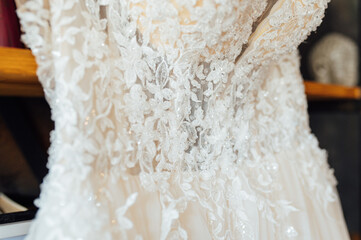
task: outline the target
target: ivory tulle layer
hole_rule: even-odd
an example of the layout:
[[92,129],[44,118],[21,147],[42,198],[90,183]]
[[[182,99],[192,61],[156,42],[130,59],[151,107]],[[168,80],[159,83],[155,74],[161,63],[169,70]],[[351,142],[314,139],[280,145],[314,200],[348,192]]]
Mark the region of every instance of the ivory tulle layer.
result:
[[[298,172],[301,166],[296,162],[313,158],[312,154],[308,153],[309,149],[299,149],[296,151],[290,150],[277,154],[277,158],[280,170],[280,180],[283,184],[282,194],[274,197],[276,199],[288,199],[297,210],[291,214],[287,220],[289,225],[283,229],[269,229],[267,221],[261,217],[262,213],[258,210],[261,206],[251,201],[243,201],[246,210],[245,214],[250,217],[250,227],[255,234],[252,239],[276,240],[288,237],[298,239],[348,239],[348,234],[343,219],[342,211],[337,203],[332,203],[327,206],[322,206],[321,202],[315,201],[315,196],[310,195],[304,188]],[[134,192],[140,192],[138,199],[134,205],[130,207],[126,216],[132,220],[134,224],[134,232],[141,233],[144,239],[162,239],[160,229],[162,225],[161,219],[162,209],[159,200],[159,194],[156,192],[148,192],[143,190],[138,176],[133,176],[129,178],[130,187],[122,186],[122,189],[127,189],[127,193],[120,193],[120,195],[129,195]],[[196,201],[189,202],[184,212],[179,214],[179,221],[181,226],[186,230],[189,239],[212,239],[210,232],[212,232],[211,220],[207,216],[207,209]],[[239,192],[248,187],[246,183],[236,177],[225,184],[232,184],[232,181],[241,181],[240,188],[235,190],[235,193]],[[171,187],[174,196],[182,196],[181,191],[176,191],[177,186]],[[226,207],[229,204],[226,199],[218,203]],[[198,195],[208,195],[207,191],[200,191]],[[241,236],[233,235],[234,240],[242,237]],[[200,189],[200,186],[192,186],[193,189]],[[130,233],[129,238],[136,237]],[[241,169],[238,174],[242,176]],[[225,191],[224,195],[230,194]],[[229,224],[229,228],[233,227]]]
[[[326,206],[324,200],[329,194],[321,192],[320,195],[310,193],[305,186],[305,180],[301,169],[307,168],[304,163],[308,164],[319,161],[324,157],[324,152],[313,146],[304,146],[293,149],[283,150],[276,154],[278,172],[277,181],[282,183],[278,192],[267,196],[271,200],[276,199],[288,199],[281,204],[293,204],[288,207],[289,213],[284,222],[275,221],[272,225],[264,214],[266,204],[250,195],[252,188],[248,183],[241,168],[234,166],[234,171],[226,172],[219,170],[216,174],[219,179],[219,186],[207,186],[208,179],[202,171],[196,173],[160,173],[157,177],[133,174],[128,175],[122,180],[112,183],[112,175],[107,176],[102,173],[93,173],[92,181],[80,186],[68,182],[75,191],[82,192],[82,198],[58,196],[62,200],[67,201],[65,210],[57,213],[63,216],[61,224],[68,234],[84,239],[95,240],[98,235],[104,234],[110,239],[179,239],[184,237],[190,239],[215,239],[215,236],[224,236],[228,239],[253,239],[268,240],[291,239],[326,239],[331,240],[350,239],[344,222],[337,195],[331,194],[331,200]],[[164,178],[168,179],[173,199],[179,199],[164,207],[164,203],[168,200],[162,199],[162,187],[154,183],[146,183],[147,179],[156,178],[162,178],[162,174]],[[236,224],[227,211],[240,210],[246,224],[240,225]],[[223,209],[224,218],[212,220],[208,206],[213,210]],[[194,189],[194,196],[200,197],[187,202],[181,202],[185,195],[184,190]],[[190,186],[179,187],[179,179],[185,179],[190,177],[198,179]],[[41,239],[42,235],[41,228],[34,228],[31,235],[35,239]],[[49,213],[48,209],[40,209],[40,215]],[[61,210],[65,203],[54,201]],[[88,216],[86,222],[78,222],[84,215]],[[102,199],[96,197],[97,193],[106,197]],[[126,234],[120,232],[119,229],[127,229]],[[235,207],[234,199],[241,206]],[[171,229],[183,229],[173,233]],[[118,209],[112,213],[108,211],[112,209]],[[242,199],[235,197],[231,195],[239,195]],[[68,214],[77,213],[70,218]],[[84,201],[80,205],[75,201]],[[118,202],[123,207],[117,208]],[[236,175],[227,176],[231,172]],[[150,188],[143,188],[146,184]],[[314,182],[315,189],[318,183]],[[329,188],[329,193],[334,191]],[[55,231],[54,236],[59,233]],[[168,218],[163,217],[168,214]]]
[[[327,239],[332,240],[345,239],[349,239],[347,229],[344,223],[342,211],[340,208],[338,200],[325,206],[322,205],[322,201],[315,201],[316,196],[309,193],[304,187],[300,178],[299,171],[300,168],[299,161],[306,161],[315,157],[310,153],[310,149],[304,149],[290,150],[279,153],[276,157],[278,161],[280,170],[279,180],[283,183],[283,189],[280,195],[274,196],[275,199],[288,199],[297,210],[291,213],[287,219],[288,225],[281,229],[275,229],[269,228],[268,221],[262,218],[262,213],[259,209],[259,204],[249,201],[242,202],[246,209],[245,214],[250,217],[249,222],[251,223],[248,227],[252,229],[253,236],[251,235],[248,239],[273,240],[286,239]],[[120,195],[129,195],[134,192],[140,192],[136,202],[128,211],[126,215],[134,224],[134,233],[141,233],[144,239],[165,239],[161,234],[161,229],[162,223],[161,219],[162,209],[157,192],[148,192],[143,190],[138,176],[131,176],[128,183],[122,186],[122,189],[127,189],[127,193],[120,193]],[[188,239],[214,239],[210,234],[212,228],[218,224],[210,225],[211,220],[207,216],[207,210],[198,201],[193,201],[188,203],[185,211],[179,214],[179,223],[187,233]],[[248,187],[246,182],[242,182],[242,178],[230,180],[224,185],[231,185],[233,181],[240,180],[239,189],[232,189],[237,193]],[[233,239],[247,239],[247,233],[243,236],[235,234],[227,236]],[[172,192],[174,196],[182,196],[182,193],[175,184]],[[225,199],[218,204],[229,207],[229,202]],[[198,194],[207,196],[209,193],[199,190]],[[225,220],[225,224],[229,224],[226,229],[230,230],[233,226]],[[129,239],[135,238],[136,234],[129,233]],[[192,186],[193,189],[200,189],[200,186]],[[239,170],[239,176],[243,176],[241,170]],[[230,194],[225,191],[224,195]],[[234,233],[238,231],[230,231]]]

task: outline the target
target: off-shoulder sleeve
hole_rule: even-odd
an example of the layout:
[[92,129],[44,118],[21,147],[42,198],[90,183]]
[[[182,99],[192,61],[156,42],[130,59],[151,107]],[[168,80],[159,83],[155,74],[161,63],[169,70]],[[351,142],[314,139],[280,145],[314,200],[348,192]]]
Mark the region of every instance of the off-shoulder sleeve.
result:
[[312,31],[316,30],[322,21],[323,16],[329,0],[278,0],[273,6],[266,17],[260,23],[250,37],[248,42],[248,46],[240,58],[237,63],[241,66],[252,63],[254,65],[263,64],[272,60],[273,59],[277,59],[284,54],[296,50],[300,43],[304,41]]
[[53,66],[52,45],[52,39],[50,23],[50,18],[49,5],[47,0],[16,0],[17,12],[23,33],[22,38],[21,38],[25,45],[31,49],[34,56],[35,56],[38,67],[37,72],[39,80],[42,84],[45,94],[48,100],[51,100],[53,93],[55,83],[54,82]]
[[106,58],[108,52],[108,48],[106,44],[106,20],[102,18],[101,13],[102,13],[101,4],[93,0],[85,1],[81,1],[63,0],[59,1],[41,0],[16,0],[18,9],[17,11],[23,33],[22,40],[31,50],[36,59],[38,65],[37,74],[39,79],[43,86],[47,99],[52,107],[53,99],[63,100],[68,99],[83,101],[88,98],[92,93],[93,86],[99,77],[98,73],[100,68],[106,68]]

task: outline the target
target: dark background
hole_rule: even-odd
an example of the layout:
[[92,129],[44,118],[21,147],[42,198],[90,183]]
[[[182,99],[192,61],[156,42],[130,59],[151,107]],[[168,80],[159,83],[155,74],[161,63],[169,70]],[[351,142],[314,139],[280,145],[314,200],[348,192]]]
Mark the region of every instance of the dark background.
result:
[[[310,126],[313,132],[317,137],[321,148],[326,149],[328,153],[330,166],[335,169],[335,175],[338,181],[338,189],[348,229],[355,239],[360,239],[360,160],[361,112],[361,106],[360,101],[355,101],[339,100],[337,101],[309,101]],[[332,0],[329,5],[323,23],[299,48],[301,56],[301,71],[305,80],[313,80],[308,67],[309,54],[313,46],[323,37],[330,33],[340,33],[351,38],[360,45],[360,38],[359,36],[361,27],[359,23],[359,17],[361,13],[361,7],[358,0]],[[360,85],[360,79],[358,84]]]

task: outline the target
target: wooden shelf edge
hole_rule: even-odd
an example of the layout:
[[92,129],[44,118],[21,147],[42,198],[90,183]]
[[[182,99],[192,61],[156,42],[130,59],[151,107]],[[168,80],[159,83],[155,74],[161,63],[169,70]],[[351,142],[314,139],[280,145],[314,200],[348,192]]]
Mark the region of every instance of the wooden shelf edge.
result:
[[329,84],[325,84],[309,81],[304,81],[306,95],[309,100],[333,100],[331,99],[339,100],[346,99],[353,100],[357,100],[361,99],[361,91],[360,87],[349,87],[337,85]]
[[[9,96],[12,94],[16,94],[16,96],[38,96],[42,95],[42,89],[37,77],[36,72],[37,65],[31,51],[27,49],[0,47],[0,96]],[[361,91],[359,87],[348,87],[328,84],[324,84],[308,81],[304,81],[306,95],[309,100],[351,99],[356,100],[361,99]]]
[[35,84],[39,84],[38,79],[36,73],[37,65],[35,59],[30,50],[26,49],[12,48],[4,47],[0,47],[0,82],[7,83]]
[[44,93],[41,85],[39,84],[24,84],[18,83],[14,84],[10,83],[6,83],[0,82],[0,96],[23,97],[43,97]]
[[37,65],[34,57],[29,49],[25,49],[4,47],[0,47],[0,96],[32,97],[43,97],[44,93],[41,85],[37,77],[36,73]]

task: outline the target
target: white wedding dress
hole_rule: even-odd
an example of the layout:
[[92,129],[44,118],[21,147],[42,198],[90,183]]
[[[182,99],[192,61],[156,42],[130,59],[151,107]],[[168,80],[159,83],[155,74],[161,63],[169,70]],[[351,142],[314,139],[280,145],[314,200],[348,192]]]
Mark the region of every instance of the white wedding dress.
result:
[[335,185],[336,181],[327,163],[325,150],[319,149],[317,139],[311,134],[308,123],[307,105],[299,67],[298,45],[320,24],[328,1],[323,0],[60,0],[18,0],[18,13],[24,33],[23,40],[32,49],[39,67],[37,72],[52,110],[55,128],[51,135],[49,173],[44,181],[40,198],[36,203],[40,208],[27,239],[53,240],[82,239],[90,240],[125,239],[259,239],[269,240],[292,239],[349,239]]

